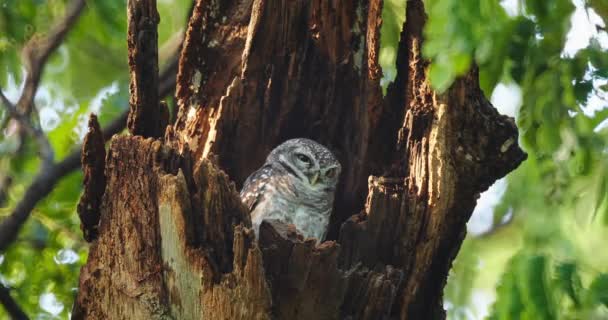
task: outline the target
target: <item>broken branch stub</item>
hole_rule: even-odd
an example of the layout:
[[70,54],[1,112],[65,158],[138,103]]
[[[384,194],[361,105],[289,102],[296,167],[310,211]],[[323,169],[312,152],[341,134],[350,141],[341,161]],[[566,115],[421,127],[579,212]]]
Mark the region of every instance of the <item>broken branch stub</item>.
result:
[[105,158],[106,154],[105,150],[103,134],[95,114],[90,114],[88,125],[88,132],[85,136],[84,141],[82,146],[81,161],[83,173],[83,188],[84,190],[77,207],[77,211],[81,222],[81,230],[86,241],[91,242],[98,236],[98,225],[100,217],[100,206],[106,185],[106,180],[104,171],[105,167]]
[[128,0],[127,5],[128,27],[127,45],[128,44],[130,76],[130,111],[127,122],[128,129],[134,135],[157,138],[163,136],[166,123],[167,113],[166,106],[159,103],[158,90],[159,86],[158,63],[158,35],[157,26],[160,20],[156,5],[156,0]]
[[[74,319],[143,319],[173,315],[190,315],[196,319],[205,314],[227,319],[247,319],[246,315],[237,318],[238,310],[232,309],[227,313],[209,307],[218,301],[230,301],[239,295],[244,303],[263,298],[263,287],[261,258],[256,258],[250,232],[244,226],[250,226],[247,214],[234,187],[221,171],[209,164],[199,164],[198,178],[192,179],[191,156],[187,151],[181,154],[161,142],[134,136],[115,136],[110,145],[105,168],[107,184],[100,208],[99,235],[92,244],[87,263],[81,270],[79,291],[73,314]],[[224,232],[214,243],[205,244],[205,235],[211,228],[203,228],[202,235],[193,221],[201,221],[217,226],[225,222],[231,227],[223,227],[217,232]],[[234,215],[219,216],[210,214],[220,220],[210,221],[201,217],[206,213],[223,213],[225,208],[233,208]],[[236,269],[232,272],[223,272],[220,263],[226,254]],[[248,276],[252,280],[233,289],[233,284]],[[185,176],[191,177],[194,184],[188,185]],[[225,242],[219,245],[220,238]]]

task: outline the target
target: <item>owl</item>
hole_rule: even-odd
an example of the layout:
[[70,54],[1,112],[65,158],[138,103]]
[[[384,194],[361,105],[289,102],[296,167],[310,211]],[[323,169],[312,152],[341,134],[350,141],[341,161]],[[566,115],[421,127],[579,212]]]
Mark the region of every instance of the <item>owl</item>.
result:
[[262,220],[271,219],[277,219],[288,224],[294,224],[298,231],[308,238],[315,238],[321,242],[327,233],[330,216],[333,206],[335,191],[341,170],[341,165],[332,152],[322,145],[309,139],[299,138],[286,141],[271,151],[262,167],[250,175],[246,180],[240,193],[241,199],[250,211],[252,224],[257,236]]

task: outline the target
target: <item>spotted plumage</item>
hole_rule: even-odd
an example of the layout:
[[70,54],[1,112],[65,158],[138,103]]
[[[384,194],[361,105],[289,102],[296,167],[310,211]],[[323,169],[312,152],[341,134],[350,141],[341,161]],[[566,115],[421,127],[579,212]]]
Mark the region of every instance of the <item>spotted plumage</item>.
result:
[[257,235],[262,220],[269,219],[277,219],[293,225],[306,237],[316,238],[320,241],[325,237],[333,204],[335,191],[341,169],[341,165],[332,153],[326,147],[312,140],[300,138],[289,140],[278,146],[269,154],[263,166],[249,176],[245,182],[240,194],[242,200],[250,211],[253,226]]

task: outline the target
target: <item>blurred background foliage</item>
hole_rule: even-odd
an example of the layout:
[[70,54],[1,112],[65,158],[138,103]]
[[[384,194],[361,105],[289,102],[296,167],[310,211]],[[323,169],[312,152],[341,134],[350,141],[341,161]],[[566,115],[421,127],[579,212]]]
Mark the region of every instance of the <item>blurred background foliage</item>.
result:
[[608,319],[608,224],[608,35],[606,31],[608,1],[560,0],[514,0],[510,1],[428,0],[426,4],[429,18],[425,30],[424,56],[434,61],[428,73],[434,87],[441,92],[474,64],[479,67],[481,88],[500,111],[514,116],[520,132],[520,143],[529,155],[528,161],[483,195],[469,225],[469,234],[454,265],[445,296],[449,316],[453,319]]
[[[433,86],[441,92],[474,65],[479,66],[481,87],[499,111],[515,117],[520,130],[520,142],[529,154],[528,160],[519,168],[482,195],[469,225],[469,233],[454,264],[445,294],[445,303],[449,319],[608,319],[608,84],[608,36],[605,22],[608,17],[608,0],[483,0],[425,0],[428,16],[422,53],[433,61],[429,73]],[[89,111],[98,113],[103,126],[128,107],[128,72],[126,48],[126,0],[88,1],[85,11],[67,39],[50,58],[35,100],[40,127],[48,135],[59,161],[82,140]],[[39,204],[15,243],[0,256],[0,282],[11,289],[11,294],[34,319],[67,318],[72,305],[80,267],[85,261],[88,247],[82,240],[75,208],[81,189],[82,174],[78,171],[61,180],[52,193]],[[24,73],[20,58],[21,47],[30,39],[45,33],[65,12],[67,0],[0,0],[0,87],[13,102],[19,97]],[[4,200],[0,197],[0,219],[9,214],[38,169],[37,145],[29,139],[23,141],[13,132],[4,108],[0,108],[0,189],[10,175],[12,184]],[[384,0],[380,58],[384,74],[382,84],[385,88],[395,75],[396,49],[405,15],[405,0]],[[183,31],[191,0],[158,0],[160,16],[159,43],[169,44]],[[161,67],[166,57],[161,47]],[[0,307],[0,320],[7,317]]]

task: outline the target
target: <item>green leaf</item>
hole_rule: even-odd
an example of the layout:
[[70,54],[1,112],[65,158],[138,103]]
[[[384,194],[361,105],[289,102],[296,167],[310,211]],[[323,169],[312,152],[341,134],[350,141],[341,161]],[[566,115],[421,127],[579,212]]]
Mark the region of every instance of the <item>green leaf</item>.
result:
[[524,309],[521,292],[517,284],[519,280],[516,266],[521,259],[521,255],[516,255],[510,260],[506,269],[502,275],[497,288],[497,295],[496,300],[492,307],[491,313],[488,319],[493,320],[501,320],[520,319]]
[[556,276],[556,281],[559,288],[564,291],[574,304],[575,308],[579,309],[581,306],[579,295],[582,288],[582,284],[577,268],[576,264],[572,262],[565,262],[557,265],[555,272]]
[[524,314],[529,319],[555,319],[553,312],[554,308],[548,284],[547,267],[547,258],[542,255],[532,255],[521,260],[519,265],[518,272],[522,276],[521,280],[518,284],[522,294],[523,300],[526,306]]
[[588,97],[590,93],[593,88],[593,85],[591,81],[580,81],[582,82],[577,82],[574,86],[574,91],[576,98],[577,102],[582,104],[586,103]]
[[559,132],[559,127],[552,126],[545,123],[542,123],[538,128],[537,132],[536,141],[541,149],[548,153],[555,151],[561,144],[561,140]]
[[608,274],[604,273],[597,276],[592,282],[589,289],[588,296],[592,303],[598,303],[602,304],[606,307],[608,307]]
[[433,86],[433,88],[439,92],[443,92],[447,90],[453,81],[455,77],[451,66],[444,64],[435,63],[430,66],[429,75],[431,83]]
[[591,171],[592,165],[592,156],[590,150],[586,148],[578,148],[575,152],[574,156],[569,159],[568,164],[569,169],[570,173],[574,176],[582,176],[587,175]]
[[462,251],[458,256],[454,262],[450,275],[450,280],[445,290],[445,297],[454,304],[461,306],[466,305],[470,302],[473,291],[474,282],[478,273],[479,260],[475,250],[476,246],[472,239],[468,239],[463,242],[461,249]]

